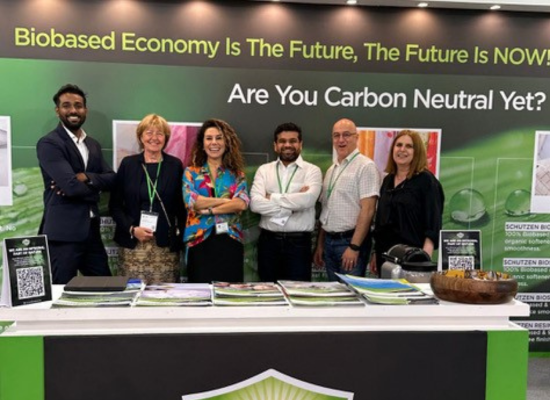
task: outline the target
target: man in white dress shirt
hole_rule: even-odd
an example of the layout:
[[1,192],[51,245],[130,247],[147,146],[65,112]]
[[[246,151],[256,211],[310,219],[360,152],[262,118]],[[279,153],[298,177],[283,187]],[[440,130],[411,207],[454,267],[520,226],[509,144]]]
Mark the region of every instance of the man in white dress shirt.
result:
[[320,219],[321,227],[319,231],[317,247],[314,256],[315,265],[325,266],[329,281],[337,280],[336,273],[364,276],[370,254],[372,242],[369,233],[379,194],[380,182],[380,175],[374,162],[367,157],[361,154],[357,148],[358,138],[357,128],[354,122],[348,119],[341,119],[333,125],[332,136],[333,145],[338,161],[332,165],[327,172],[323,183],[322,208]]
[[311,234],[315,226],[315,206],[321,190],[322,182],[322,174],[320,168],[303,160],[301,154],[303,142],[301,128],[293,123],[283,123],[276,128],[274,134],[274,151],[279,155],[277,160],[260,166],[256,172],[251,192],[250,210],[261,215],[260,226],[261,230],[258,246],[258,269],[260,280],[272,282],[279,280],[298,280],[307,281],[311,280],[312,249]]

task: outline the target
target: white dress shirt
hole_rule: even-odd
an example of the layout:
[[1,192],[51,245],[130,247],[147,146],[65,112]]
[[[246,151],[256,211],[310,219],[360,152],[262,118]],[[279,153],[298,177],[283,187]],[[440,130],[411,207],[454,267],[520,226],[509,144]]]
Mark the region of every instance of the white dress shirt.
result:
[[[89,158],[89,150],[86,145],[84,141],[87,135],[83,129],[81,129],[81,134],[80,138],[75,135],[63,125],[64,129],[75,144],[81,155],[84,163],[84,168],[86,169]],[[94,218],[95,216],[92,210],[90,208],[90,218]]]
[[[378,197],[381,181],[379,172],[374,162],[356,150],[339,163],[337,162],[330,167],[325,176],[321,198],[322,204],[322,209],[320,220],[323,230],[330,233],[343,232],[355,229],[358,217],[361,210],[360,200],[374,196]],[[329,197],[329,186],[333,187]]]
[[80,139],[75,135],[63,125],[64,128],[67,133],[71,139],[72,139],[80,153],[83,159],[85,168],[87,167],[87,165],[89,157],[89,151],[84,141],[87,135],[86,134],[82,128],[81,133],[82,131]]
[[[321,191],[322,183],[322,174],[320,168],[305,161],[300,155],[296,161],[286,166],[279,160],[260,166],[256,172],[250,193],[251,197],[250,209],[261,215],[260,228],[274,232],[312,232],[315,226],[315,205]],[[304,192],[299,191],[307,185],[308,190]],[[265,198],[269,193],[270,199]],[[278,170],[279,180],[277,175]]]

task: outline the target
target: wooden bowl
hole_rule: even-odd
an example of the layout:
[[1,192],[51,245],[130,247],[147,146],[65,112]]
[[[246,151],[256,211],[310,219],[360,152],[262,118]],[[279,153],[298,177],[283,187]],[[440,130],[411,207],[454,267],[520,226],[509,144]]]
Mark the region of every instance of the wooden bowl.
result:
[[517,293],[518,287],[517,281],[507,274],[501,273],[496,273],[500,279],[496,280],[481,280],[464,277],[464,271],[440,271],[433,274],[430,282],[432,290],[437,298],[441,300],[454,302],[474,304],[499,304],[511,301]]

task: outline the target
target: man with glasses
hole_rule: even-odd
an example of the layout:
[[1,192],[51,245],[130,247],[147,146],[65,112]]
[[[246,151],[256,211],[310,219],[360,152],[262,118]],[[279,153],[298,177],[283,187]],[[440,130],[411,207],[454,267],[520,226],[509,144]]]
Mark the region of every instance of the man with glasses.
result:
[[370,229],[379,194],[380,180],[380,175],[374,162],[359,152],[357,148],[358,138],[357,129],[355,123],[348,119],[341,119],[334,124],[332,132],[332,140],[337,160],[329,169],[326,174],[323,185],[323,192],[321,196],[322,210],[320,218],[321,228],[319,232],[317,246],[314,256],[314,261],[317,265],[325,266],[329,281],[337,280],[336,273],[364,276],[371,248]]
[[44,182],[44,212],[39,233],[46,234],[48,238],[53,280],[54,285],[66,283],[80,271],[84,275],[111,275],[107,260],[107,255],[101,239],[98,204],[101,191],[109,190],[114,183],[115,174],[105,161],[99,143],[87,135],[82,128],[87,116],[86,95],[77,85],[68,84],[60,88],[53,98],[56,113],[60,121],[58,127],[40,139],[37,145],[37,154]]
[[315,226],[315,205],[321,191],[322,175],[320,168],[303,160],[301,154],[303,142],[301,128],[293,123],[283,123],[276,128],[274,134],[274,151],[279,156],[277,160],[260,166],[256,173],[251,191],[251,210],[261,215],[260,227],[261,231],[258,244],[258,271],[261,280],[271,282],[279,280],[290,280],[311,281],[312,246],[311,234]]

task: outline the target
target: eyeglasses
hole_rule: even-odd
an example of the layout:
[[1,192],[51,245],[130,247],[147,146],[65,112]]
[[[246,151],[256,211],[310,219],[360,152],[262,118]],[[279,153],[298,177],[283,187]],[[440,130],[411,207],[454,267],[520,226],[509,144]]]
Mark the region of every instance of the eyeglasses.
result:
[[158,131],[145,131],[143,135],[150,138],[154,136],[159,137],[161,137],[165,135],[164,132]]
[[341,138],[345,139],[343,140],[348,140],[353,136],[357,135],[357,133],[355,132],[351,132],[345,131],[347,132],[339,133],[333,133],[332,136],[333,140],[338,140]]

